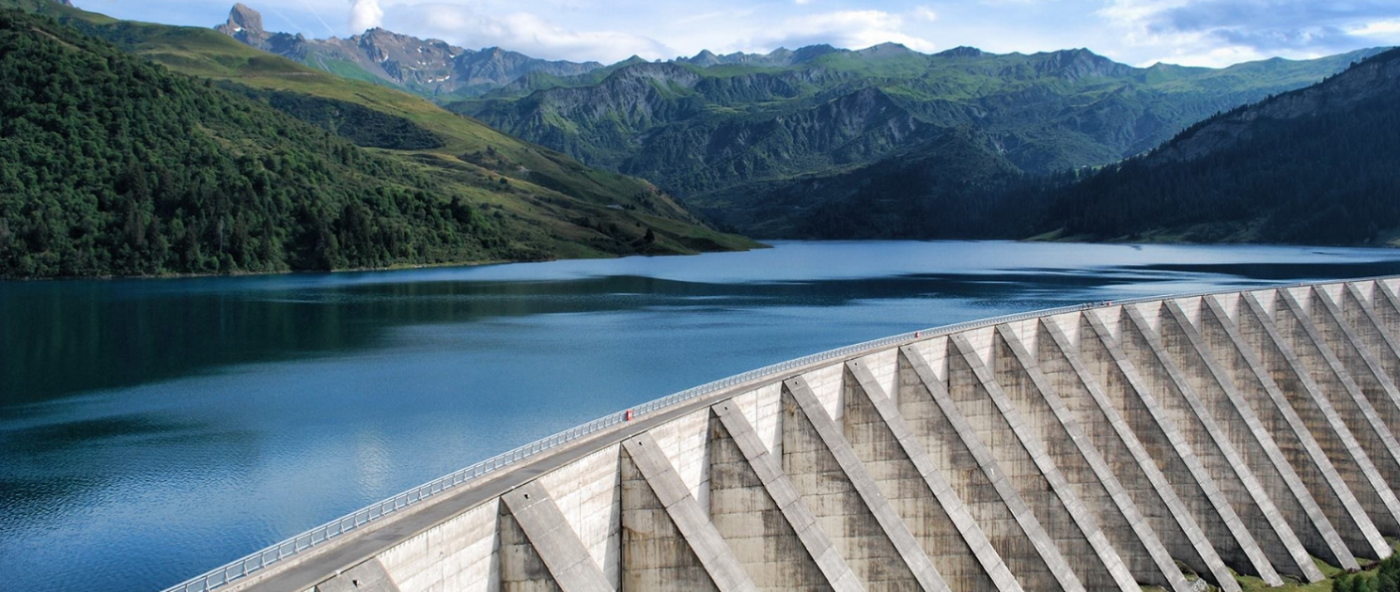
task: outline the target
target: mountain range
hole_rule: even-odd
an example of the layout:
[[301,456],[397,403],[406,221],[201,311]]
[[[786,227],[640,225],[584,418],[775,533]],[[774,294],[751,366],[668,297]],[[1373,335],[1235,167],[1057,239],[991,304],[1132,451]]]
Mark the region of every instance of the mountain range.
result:
[[965,47],[930,56],[888,44],[856,51],[814,47],[780,59],[786,66],[721,64],[702,68],[688,63],[634,63],[558,81],[535,76],[523,80],[547,82],[531,88],[504,87],[481,98],[448,105],[508,133],[560,150],[586,163],[645,178],[675,193],[684,203],[746,234],[779,238],[813,238],[800,219],[821,204],[809,199],[785,211],[773,208],[772,192],[814,184],[887,159],[918,158],[952,132],[976,137],[984,151],[1010,165],[1010,171],[1034,175],[1109,164],[1149,150],[1196,121],[1222,111],[1311,84],[1376,52],[1371,50],[1300,62],[1277,60],[1243,64],[1220,70],[1159,65],[1148,68],[1132,68],[1082,49],[1023,55],[995,55]]
[[755,198],[755,218],[780,219],[786,214],[799,234],[827,238],[911,237],[928,239],[987,238],[1077,241],[1400,245],[1400,167],[1400,104],[1400,50],[1390,50],[1368,58],[1319,83],[1209,117],[1148,152],[1098,169],[1071,170],[1047,175],[1023,175],[1001,155],[986,148],[987,139],[975,129],[962,128],[896,157],[836,175],[775,184]]
[[[563,152],[587,164],[650,180],[722,226],[753,236],[777,238],[912,237],[929,235],[931,230],[885,224],[861,230],[832,224],[834,203],[851,197],[853,183],[868,185],[869,176],[909,169],[911,162],[949,164],[949,157],[968,164],[917,173],[963,192],[1023,175],[1037,176],[1118,162],[1150,150],[1205,117],[1318,82],[1382,50],[1371,49],[1306,61],[1273,59],[1216,69],[1159,64],[1135,68],[1082,49],[1025,54],[995,54],[964,46],[929,55],[891,42],[857,50],[818,45],[763,54],[701,52],[693,57],[651,62],[636,57],[616,64],[548,62],[494,48],[477,52],[375,29],[349,40],[309,41],[288,35],[263,33],[256,13],[239,4],[220,30],[248,43],[330,71],[409,89],[512,135]],[[343,64],[353,61],[360,70],[348,73]],[[913,198],[888,194],[886,201]]]

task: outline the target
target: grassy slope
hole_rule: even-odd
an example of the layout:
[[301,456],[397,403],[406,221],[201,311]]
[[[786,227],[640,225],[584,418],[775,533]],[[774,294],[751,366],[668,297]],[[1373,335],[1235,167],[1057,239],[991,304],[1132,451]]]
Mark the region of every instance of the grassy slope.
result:
[[[1311,583],[1299,582],[1290,577],[1284,579],[1284,585],[1279,587],[1270,587],[1259,578],[1250,576],[1235,576],[1244,592],[1331,592],[1335,579],[1349,573],[1314,557],[1314,562],[1322,572],[1325,577],[1322,581]],[[1375,578],[1383,562],[1358,558],[1363,568],[1357,573],[1360,577]],[[1394,547],[1394,540],[1388,540]]]
[[[213,30],[123,21],[42,0],[0,0],[0,7],[14,7],[47,14],[183,74],[235,82],[257,88],[289,91],[362,105],[387,114],[403,117],[443,138],[443,147],[425,151],[381,151],[457,184],[479,204],[495,210],[497,221],[516,235],[521,242],[561,257],[592,257],[635,253],[690,253],[706,250],[744,249],[759,246],[751,240],[710,230],[650,183],[618,174],[589,168],[565,156],[502,134],[475,120],[451,113],[419,97],[365,81],[347,79],[251,48]],[[656,233],[656,243],[648,245],[641,242],[648,227]],[[489,151],[495,154],[479,159],[462,159],[461,155]]]

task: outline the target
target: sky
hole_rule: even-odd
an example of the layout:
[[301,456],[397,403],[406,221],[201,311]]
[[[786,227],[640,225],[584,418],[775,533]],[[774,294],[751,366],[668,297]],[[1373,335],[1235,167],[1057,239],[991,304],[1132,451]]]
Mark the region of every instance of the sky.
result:
[[[1400,45],[1400,0],[893,0],[860,2],[834,0],[242,0],[263,14],[266,30],[304,33],[309,37],[345,37],[375,26],[410,35],[440,39],[468,48],[499,46],[540,58],[611,63],[635,55],[652,60],[693,55],[701,50],[759,52],[823,43],[852,49],[893,41],[927,53],[968,45],[996,53],[1048,51],[1083,47],[1127,64],[1144,66],[1159,62],[1216,67],[1272,57],[1304,59],[1369,47]],[[207,27],[225,21],[233,0],[73,0],[79,7],[121,18]]]

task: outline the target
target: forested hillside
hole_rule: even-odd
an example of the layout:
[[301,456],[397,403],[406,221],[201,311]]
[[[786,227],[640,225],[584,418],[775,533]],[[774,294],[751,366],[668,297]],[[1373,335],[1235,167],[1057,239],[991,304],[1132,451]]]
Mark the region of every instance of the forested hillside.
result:
[[[25,49],[0,56],[15,73],[5,78],[7,107],[19,115],[4,122],[14,129],[55,135],[22,141],[46,145],[47,150],[14,150],[1,164],[14,171],[25,192],[10,201],[23,204],[21,214],[6,210],[4,257],[14,266],[3,273],[20,276],[230,272],[601,256],[641,253],[667,254],[750,247],[756,243],[710,230],[650,183],[586,167],[562,155],[520,141],[398,91],[320,72],[251,48],[211,30],[119,21],[45,0],[0,0],[0,4],[49,15],[80,30],[76,32],[40,18],[13,29],[11,42]],[[185,161],[188,179],[217,178],[220,192],[241,191],[237,177],[223,179],[221,158],[240,166],[268,155],[273,179],[251,191],[262,200],[267,187],[294,202],[341,204],[346,198],[363,202],[357,206],[317,210],[336,223],[352,223],[344,214],[373,204],[394,187],[449,209],[449,219],[460,225],[442,245],[423,243],[442,231],[425,219],[408,244],[381,244],[389,235],[374,235],[375,250],[319,258],[306,255],[304,245],[285,243],[283,256],[225,260],[202,244],[199,258],[172,259],[154,254],[128,257],[110,236],[97,243],[97,221],[75,217],[90,229],[68,234],[76,250],[61,255],[44,244],[29,244],[16,228],[32,226],[38,198],[52,208],[69,203],[37,182],[58,183],[77,167],[69,153],[98,158],[56,138],[83,137],[85,128],[132,118],[131,127],[150,137],[101,137],[104,162],[73,176],[86,184],[63,188],[64,195],[87,192],[82,199],[110,217],[122,200],[111,196],[128,190],[113,167],[125,166],[127,152],[146,173],[146,189],[166,191],[158,165],[177,177],[176,158],[207,153],[212,161]],[[144,74],[91,89],[80,88],[98,53]],[[226,219],[200,228],[226,249],[237,219]],[[28,51],[72,65],[66,70],[35,69]],[[152,209],[165,234],[177,209]],[[175,188],[202,196],[206,188],[193,181]],[[295,167],[317,162],[326,163],[310,177]],[[193,148],[155,142],[160,137],[176,138]],[[145,102],[143,110],[124,103],[128,94]],[[168,94],[161,85],[189,90],[190,96]],[[55,151],[59,164],[37,162]],[[64,234],[62,225],[53,225],[50,238]],[[305,235],[282,232],[284,242]],[[10,20],[37,18],[10,12]],[[241,211],[246,204],[234,202],[228,210]]]
[[424,176],[274,110],[156,66],[49,20],[12,11],[0,11],[0,166],[0,275],[30,277],[178,273],[250,272],[539,257],[544,254],[512,252],[500,239],[498,231],[461,198]]
[[1400,49],[1374,57],[1315,86],[1276,97],[1200,122],[1148,155],[1106,169],[1079,182],[1049,193],[1045,203],[1051,204],[1038,225],[1040,231],[1053,231],[1055,236],[1097,240],[1154,239],[1199,242],[1278,242],[1351,244],[1395,243],[1400,234],[1400,95]]

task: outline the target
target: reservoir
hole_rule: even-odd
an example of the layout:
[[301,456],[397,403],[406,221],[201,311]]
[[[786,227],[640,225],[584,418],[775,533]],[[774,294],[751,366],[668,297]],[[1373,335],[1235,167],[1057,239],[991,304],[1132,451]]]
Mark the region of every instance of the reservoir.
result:
[[1400,251],[1309,247],[1084,245],[992,242],[777,242],[774,249],[674,258],[634,258],[380,272],[150,280],[0,282],[0,582],[18,591],[153,591],[410,487],[542,436],[700,383],[815,352],[898,333],[1002,314],[1086,302],[1328,279],[1400,274]]

